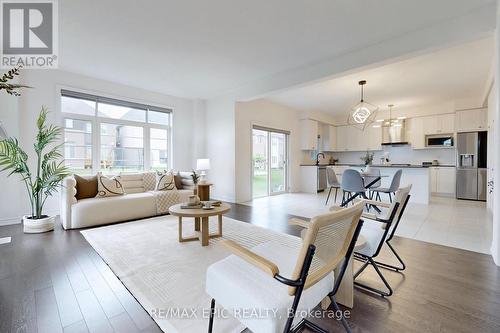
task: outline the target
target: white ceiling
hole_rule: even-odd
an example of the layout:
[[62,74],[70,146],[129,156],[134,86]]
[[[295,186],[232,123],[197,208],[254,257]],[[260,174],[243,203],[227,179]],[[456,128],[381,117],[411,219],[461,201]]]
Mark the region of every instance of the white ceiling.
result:
[[60,68],[94,77],[179,96],[203,98],[217,96],[249,83],[317,62],[380,42],[466,14],[478,8],[491,5],[496,0],[426,0],[412,1],[390,0],[316,0],[312,1],[296,0],[151,0],[147,1],[127,0],[72,0],[59,2],[60,40]]
[[456,101],[474,101],[480,104],[485,91],[493,61],[494,47],[493,37],[486,38],[413,58],[322,82],[281,92],[267,97],[274,101],[297,109],[327,112],[336,115],[347,114],[352,107],[359,102],[361,92],[357,81],[368,80],[365,89],[365,101],[378,106],[382,109],[386,109],[388,104],[393,104],[399,109]]

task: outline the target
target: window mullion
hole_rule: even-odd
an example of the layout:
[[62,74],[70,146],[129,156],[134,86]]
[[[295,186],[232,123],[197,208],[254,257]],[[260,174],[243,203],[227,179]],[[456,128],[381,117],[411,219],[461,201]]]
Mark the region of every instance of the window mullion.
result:
[[146,125],[145,127],[144,125],[143,146],[143,156],[144,160],[143,165],[145,171],[150,170],[151,168],[151,157],[150,152],[151,154],[150,144],[151,140],[150,139],[151,132],[150,130],[150,126]]

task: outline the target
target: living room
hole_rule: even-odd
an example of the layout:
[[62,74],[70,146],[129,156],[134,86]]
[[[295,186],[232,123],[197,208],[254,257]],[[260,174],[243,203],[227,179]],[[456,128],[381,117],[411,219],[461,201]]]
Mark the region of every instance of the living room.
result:
[[[42,1],[43,5],[4,0],[1,4],[4,19],[2,62],[0,98],[0,258],[0,332],[303,332],[472,331],[493,332],[500,330],[500,317],[494,310],[500,299],[498,276],[500,261],[500,205],[496,203],[499,156],[494,144],[498,140],[499,12],[497,1],[359,2],[286,2],[240,3],[96,1]],[[475,198],[463,197],[460,174],[475,170]],[[461,136],[476,132],[478,152],[460,152]],[[400,126],[407,126],[399,140],[383,137]],[[489,145],[481,158],[481,139]],[[349,188],[359,179],[361,190]],[[479,186],[480,169],[486,170]]]

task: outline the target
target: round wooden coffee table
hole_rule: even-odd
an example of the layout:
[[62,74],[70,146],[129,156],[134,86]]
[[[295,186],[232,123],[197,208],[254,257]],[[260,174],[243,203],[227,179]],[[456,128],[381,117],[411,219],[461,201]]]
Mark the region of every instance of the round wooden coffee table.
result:
[[[181,208],[182,204],[173,205],[169,209],[169,213],[174,216],[177,216],[179,220],[178,226],[179,236],[179,242],[183,242],[200,240],[202,246],[208,246],[210,238],[222,237],[222,215],[226,213],[230,210],[230,206],[224,202],[221,205],[210,210],[202,209],[185,209]],[[198,236],[192,237],[184,238],[182,234],[182,219],[185,217],[191,217],[195,219],[195,224],[194,231],[198,233]],[[209,235],[209,216],[218,216],[218,233]],[[201,229],[200,226],[200,219],[201,221]]]

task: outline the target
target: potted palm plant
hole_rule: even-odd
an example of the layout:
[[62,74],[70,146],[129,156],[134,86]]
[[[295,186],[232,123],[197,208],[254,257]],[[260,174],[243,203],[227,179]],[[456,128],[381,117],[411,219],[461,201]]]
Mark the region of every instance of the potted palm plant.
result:
[[62,130],[60,127],[47,124],[47,109],[43,106],[37,120],[37,125],[38,131],[34,145],[34,149],[36,154],[36,169],[33,173],[28,166],[28,155],[20,146],[17,138],[7,138],[0,141],[0,165],[1,171],[10,171],[9,175],[18,174],[24,183],[30,200],[31,208],[31,213],[23,217],[24,232],[29,233],[35,233],[49,231],[54,229],[54,225],[55,217],[43,214],[43,208],[46,200],[56,192],[63,179],[70,174],[69,170],[64,166],[60,149],[62,144],[56,144],[59,140]]

